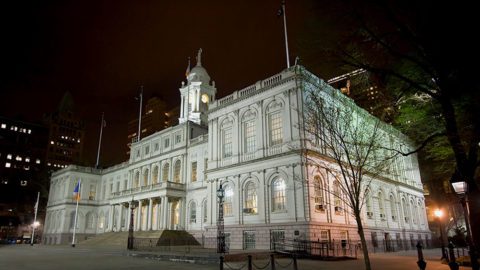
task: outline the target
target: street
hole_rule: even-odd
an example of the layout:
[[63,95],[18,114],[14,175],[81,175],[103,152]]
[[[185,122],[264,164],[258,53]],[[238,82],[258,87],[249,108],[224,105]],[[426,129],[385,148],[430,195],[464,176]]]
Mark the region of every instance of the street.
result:
[[[180,262],[162,261],[126,255],[142,254],[138,252],[130,252],[113,248],[72,247],[68,246],[18,245],[9,245],[0,247],[0,269],[28,270],[47,269],[67,269],[71,270],[84,269],[174,269],[194,269],[198,270],[209,269],[219,269],[217,264],[203,265]],[[383,253],[371,254],[372,269],[387,269],[391,270],[418,269],[416,262],[416,252]],[[363,261],[360,257],[358,260],[334,261],[323,261],[302,259],[298,261],[298,268],[307,270],[316,269],[354,269],[359,270],[364,269]],[[438,259],[439,250],[425,250],[425,255],[428,270],[448,270],[449,266],[441,264]],[[279,259],[277,269],[293,269],[291,265],[286,268],[281,267],[289,264],[290,259]],[[238,269],[246,262],[225,264],[225,269],[233,268]],[[265,266],[268,261],[253,261],[257,268]],[[460,269],[471,269],[466,267],[460,267]]]

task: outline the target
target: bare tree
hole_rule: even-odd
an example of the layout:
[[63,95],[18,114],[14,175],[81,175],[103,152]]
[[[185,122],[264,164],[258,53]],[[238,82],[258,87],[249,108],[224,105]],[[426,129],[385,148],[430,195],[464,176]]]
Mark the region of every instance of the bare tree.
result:
[[378,119],[370,115],[365,111],[354,104],[352,100],[346,97],[338,91],[329,87],[319,90],[315,86],[305,92],[304,115],[304,129],[307,137],[314,146],[318,147],[319,151],[313,151],[307,155],[310,162],[320,162],[326,159],[333,165],[330,169],[338,172],[339,177],[331,193],[336,200],[342,200],[351,210],[357,224],[365,262],[366,269],[371,269],[367,246],[362,219],[362,208],[365,202],[366,194],[372,180],[387,173],[394,156],[384,144],[387,133],[383,130],[384,124]]

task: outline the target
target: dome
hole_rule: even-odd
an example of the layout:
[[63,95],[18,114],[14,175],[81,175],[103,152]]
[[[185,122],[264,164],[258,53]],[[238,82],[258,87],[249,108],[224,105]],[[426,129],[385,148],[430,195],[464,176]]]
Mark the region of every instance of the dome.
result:
[[210,80],[210,77],[208,73],[204,67],[196,65],[189,73],[187,78],[189,82],[202,82],[206,84],[209,84]]

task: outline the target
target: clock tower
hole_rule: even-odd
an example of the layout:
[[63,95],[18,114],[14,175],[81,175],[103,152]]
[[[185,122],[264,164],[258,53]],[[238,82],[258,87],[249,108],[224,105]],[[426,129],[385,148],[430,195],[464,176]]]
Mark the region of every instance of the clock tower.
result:
[[204,67],[202,67],[201,59],[202,49],[199,49],[196,59],[196,66],[190,70],[190,60],[186,73],[187,83],[182,82],[182,87],[179,89],[181,94],[181,105],[179,121],[180,124],[189,121],[202,125],[207,125],[207,114],[209,103],[215,100],[216,90],[214,82],[210,83],[210,77]]

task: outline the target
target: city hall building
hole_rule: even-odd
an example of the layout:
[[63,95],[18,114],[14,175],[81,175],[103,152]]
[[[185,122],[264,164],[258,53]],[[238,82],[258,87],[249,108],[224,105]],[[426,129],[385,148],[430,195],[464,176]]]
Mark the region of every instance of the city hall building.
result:
[[[294,66],[225,97],[217,100],[215,84],[201,63],[201,51],[196,64],[180,87],[181,102],[179,124],[155,133],[132,143],[129,160],[109,168],[99,169],[71,165],[52,174],[43,241],[46,244],[63,244],[72,242],[76,203],[71,196],[77,181],[81,179],[81,197],[79,202],[76,234],[79,241],[109,232],[129,231],[131,205],[134,201],[134,231],[184,230],[198,239],[215,239],[217,233],[218,201],[216,193],[221,184],[225,191],[224,204],[224,227],[227,245],[232,249],[269,249],[272,237],[309,240],[358,242],[357,226],[351,210],[336,195],[340,173],[337,167],[301,129],[304,93],[307,88],[331,94],[338,91],[299,65]],[[362,211],[367,240],[377,241],[392,240],[424,241],[430,237],[418,164],[415,155],[397,157],[389,173],[371,180],[365,206]],[[407,138],[385,123],[381,128],[392,145],[413,148]],[[365,112],[363,117],[374,117]]]

